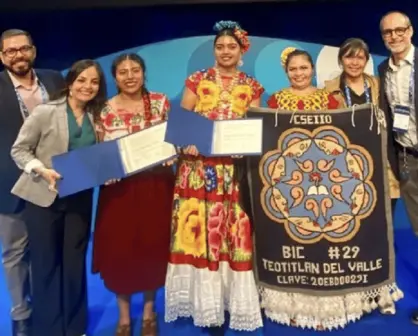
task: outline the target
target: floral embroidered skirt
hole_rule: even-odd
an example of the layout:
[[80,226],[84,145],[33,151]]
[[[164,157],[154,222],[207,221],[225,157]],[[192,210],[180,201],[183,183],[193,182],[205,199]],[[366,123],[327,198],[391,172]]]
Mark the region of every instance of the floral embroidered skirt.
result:
[[259,297],[252,270],[252,246],[251,227],[249,218],[242,208],[239,201],[239,184],[236,179],[233,162],[231,158],[208,158],[187,156],[180,160],[177,173],[172,219],[172,227],[171,250],[166,281],[166,307],[165,318],[168,323],[182,317],[192,317],[195,325],[202,327],[221,326],[224,322],[224,310],[230,313],[230,329],[251,331],[263,326],[259,302]]

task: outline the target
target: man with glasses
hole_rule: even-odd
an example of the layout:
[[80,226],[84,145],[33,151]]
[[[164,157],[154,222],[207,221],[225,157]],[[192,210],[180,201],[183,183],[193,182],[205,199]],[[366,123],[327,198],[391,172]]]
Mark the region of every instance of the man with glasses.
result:
[[58,72],[50,70],[34,70],[33,66],[36,55],[36,49],[29,33],[21,30],[12,29],[4,32],[0,37],[0,58],[5,69],[0,75],[0,132],[1,136],[0,147],[0,243],[2,251],[2,260],[12,304],[11,316],[13,321],[13,336],[27,336],[29,332],[31,311],[29,297],[29,275],[28,242],[26,227],[22,215],[22,211],[25,205],[24,201],[12,195],[11,190],[21,173],[16,167],[10,156],[10,150],[16,138],[24,119],[28,117],[36,105],[47,102],[50,94],[65,87],[62,75]]
[[[417,120],[418,106],[418,100],[414,97],[418,97],[418,68],[417,64],[418,52],[412,43],[413,29],[410,19],[403,12],[390,12],[381,19],[380,28],[385,45],[392,55],[379,66],[379,72],[381,85],[380,100],[380,106],[386,115],[388,127],[389,144],[393,147],[389,154],[392,155],[391,162],[393,170],[400,178],[401,195],[404,200],[409,218],[415,232],[418,236],[418,124]],[[412,322],[418,325],[418,311],[412,315]]]

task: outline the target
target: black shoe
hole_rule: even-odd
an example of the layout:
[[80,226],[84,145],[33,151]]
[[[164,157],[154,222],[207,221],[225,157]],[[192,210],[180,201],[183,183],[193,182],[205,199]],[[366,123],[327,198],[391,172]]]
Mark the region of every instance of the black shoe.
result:
[[26,320],[13,321],[12,331],[12,335],[15,336],[30,336],[30,319],[26,319]]
[[416,325],[418,325],[418,311],[415,311],[412,316],[411,319],[412,323]]

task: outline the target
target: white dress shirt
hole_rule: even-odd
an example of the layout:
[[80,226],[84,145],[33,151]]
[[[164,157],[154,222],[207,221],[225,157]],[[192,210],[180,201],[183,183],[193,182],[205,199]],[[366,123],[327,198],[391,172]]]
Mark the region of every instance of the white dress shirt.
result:
[[[411,84],[411,75],[413,74],[414,64],[415,47],[413,45],[404,59],[400,61],[399,65],[395,65],[391,57],[389,60],[389,67],[386,78],[386,92],[390,106],[398,105],[407,106],[410,108],[410,114],[408,131],[402,134],[396,133],[395,138],[398,143],[402,146],[408,148],[416,147],[418,142],[417,137],[416,118],[414,88],[410,88]],[[412,103],[409,95],[411,90],[412,94]],[[417,84],[412,81],[415,86]]]

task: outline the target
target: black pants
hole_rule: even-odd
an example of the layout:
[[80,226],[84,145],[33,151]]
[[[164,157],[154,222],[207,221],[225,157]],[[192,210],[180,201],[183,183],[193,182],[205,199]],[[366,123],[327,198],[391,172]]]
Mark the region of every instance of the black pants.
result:
[[32,314],[33,336],[80,336],[86,333],[87,327],[87,292],[85,259],[89,238],[92,213],[92,191],[87,191],[56,200],[50,207],[44,208],[28,203],[24,213],[28,231],[32,277],[32,304],[33,310]]

